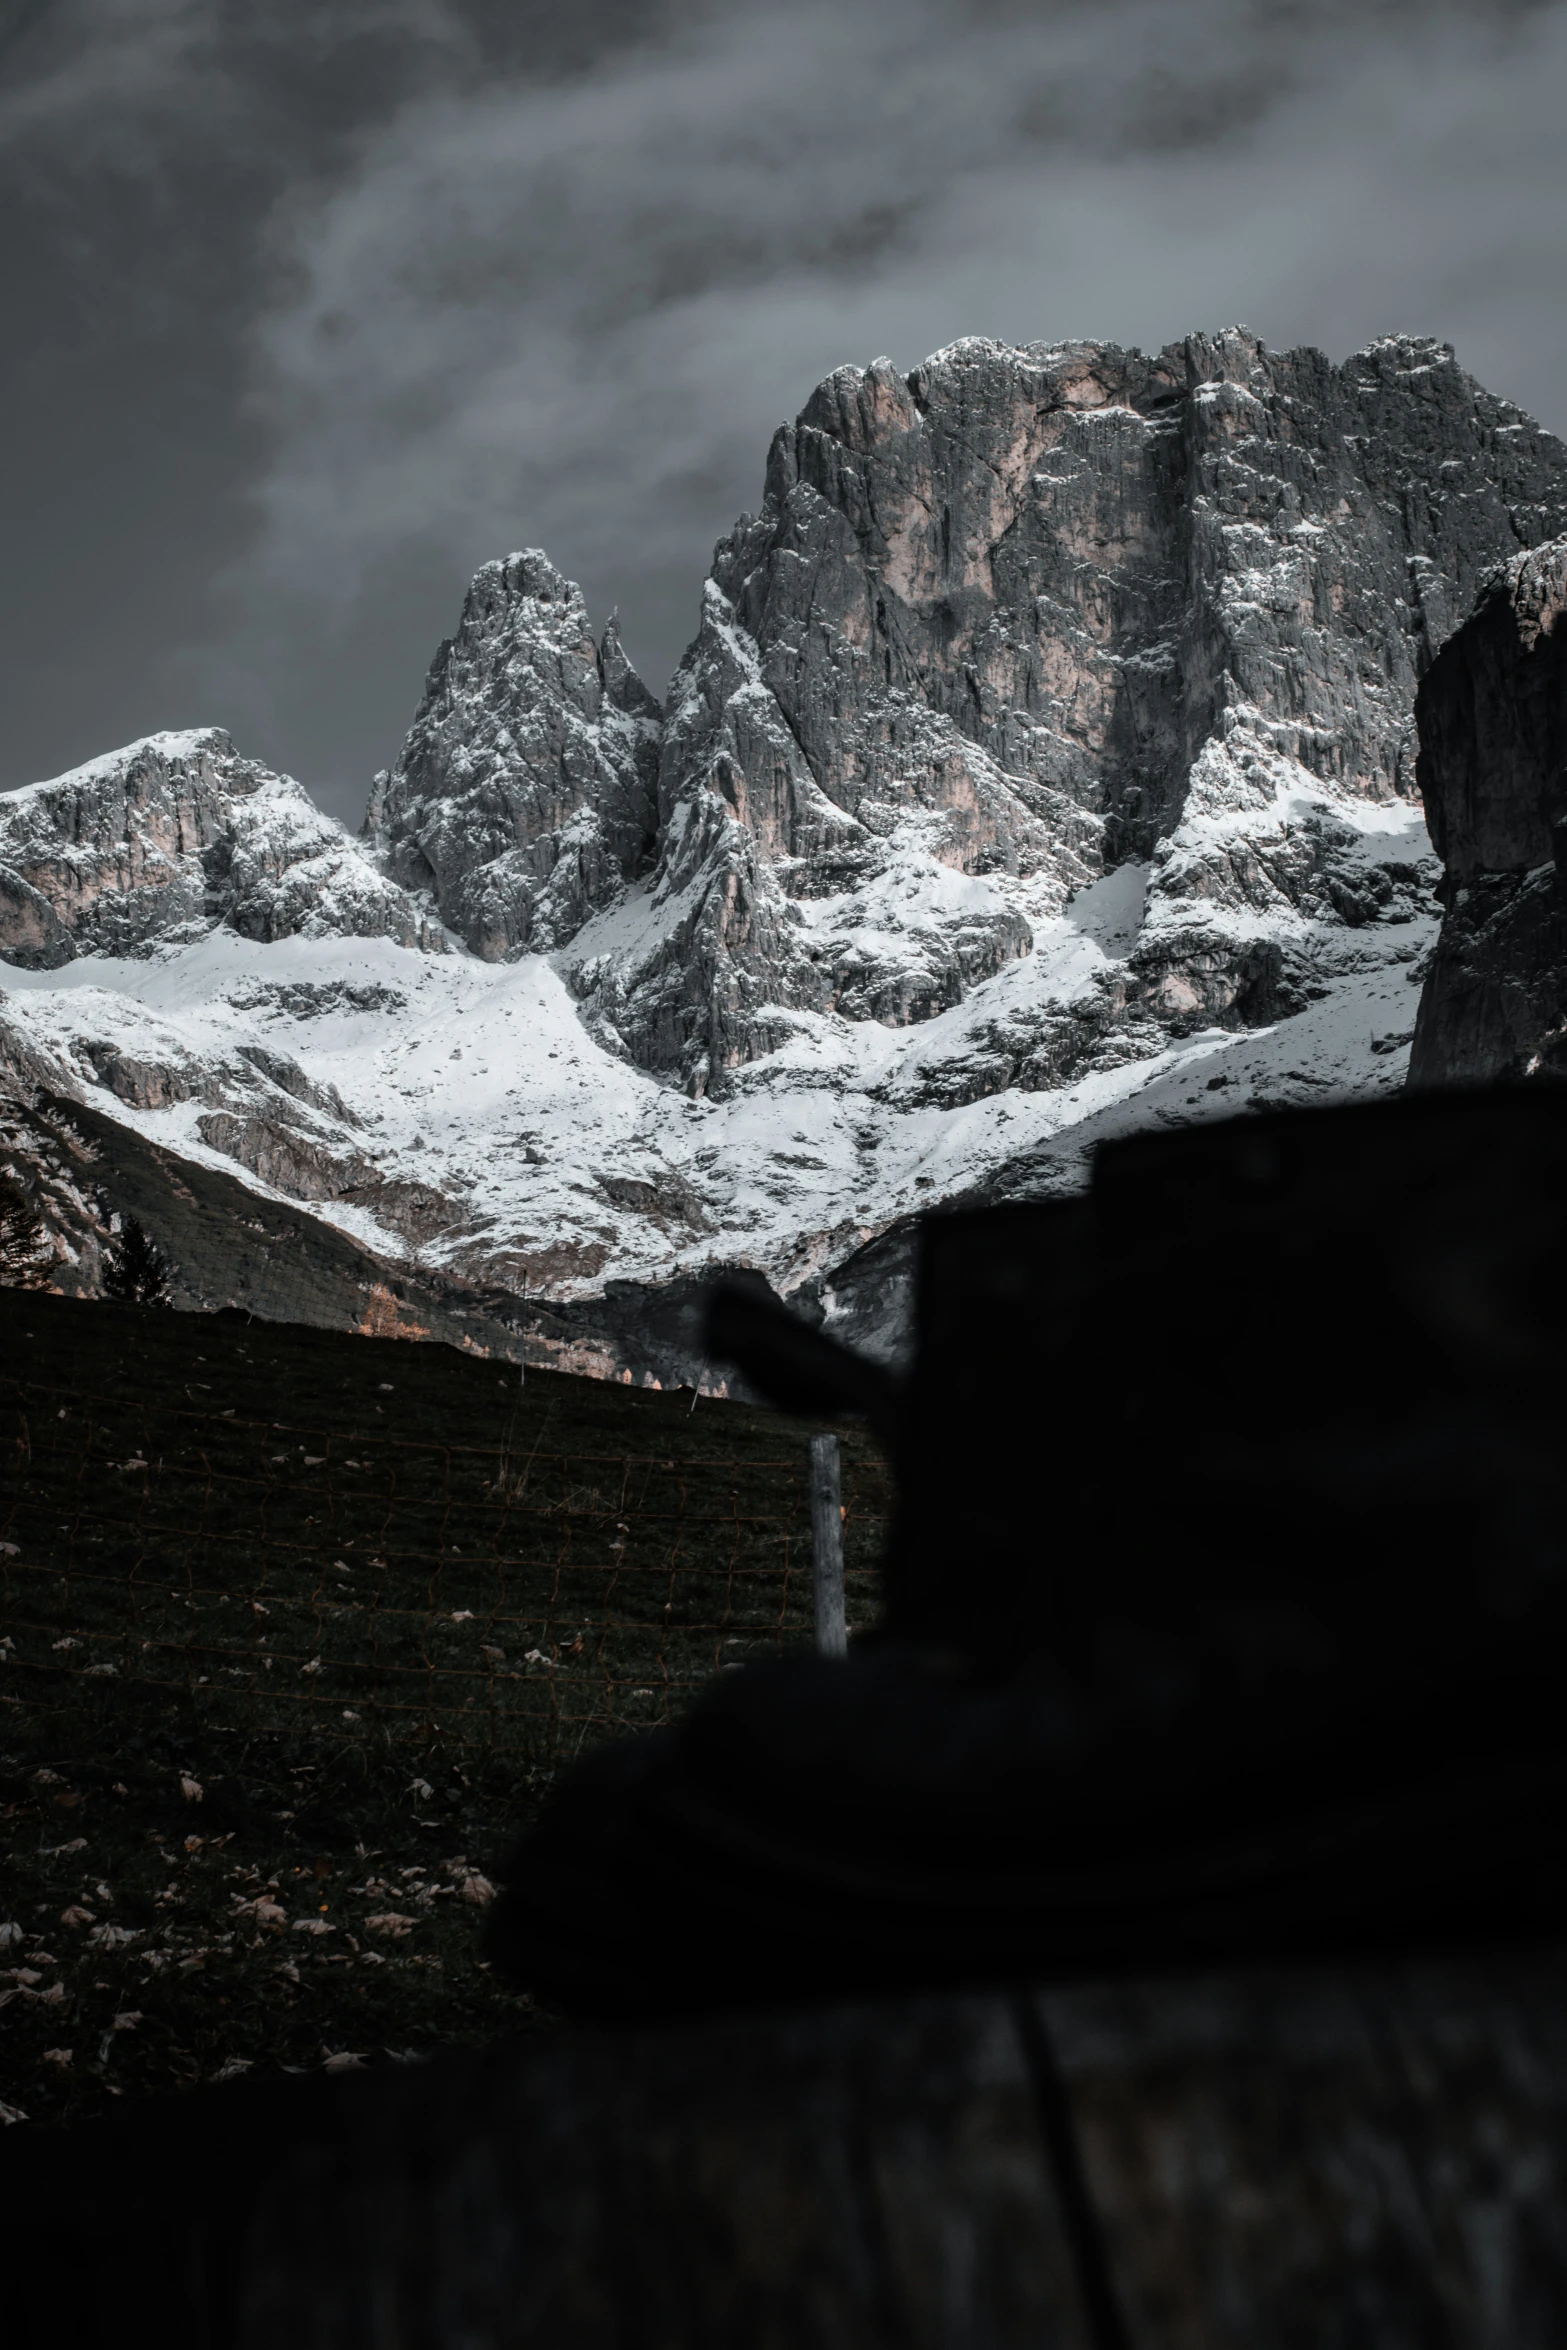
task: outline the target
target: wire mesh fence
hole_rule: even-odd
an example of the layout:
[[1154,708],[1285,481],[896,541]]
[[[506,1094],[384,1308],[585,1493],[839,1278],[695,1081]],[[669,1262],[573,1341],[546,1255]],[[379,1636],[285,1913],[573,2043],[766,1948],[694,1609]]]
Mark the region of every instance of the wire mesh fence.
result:
[[[601,1732],[668,1722],[716,1671],[811,1638],[812,1579],[806,1443],[781,1436],[776,1456],[547,1451],[540,1438],[475,1446],[340,1433],[210,1410],[0,1378],[0,1644],[9,1702],[89,1716],[99,1700],[140,1691],[188,1706],[210,1727],[356,1741],[378,1733],[507,1751],[548,1766]],[[875,1461],[849,1458],[844,1473],[845,1578],[849,1627],[869,1621],[888,1504],[886,1478]]]

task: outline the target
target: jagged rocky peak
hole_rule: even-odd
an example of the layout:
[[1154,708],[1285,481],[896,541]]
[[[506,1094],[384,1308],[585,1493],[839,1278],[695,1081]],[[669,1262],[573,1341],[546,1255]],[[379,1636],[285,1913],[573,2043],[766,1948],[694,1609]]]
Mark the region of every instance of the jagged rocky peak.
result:
[[1410,715],[1418,677],[1491,561],[1567,523],[1567,452],[1519,411],[1465,377],[1446,345],[1388,337],[1337,367],[1310,349],[1277,355],[1240,329],[1185,339],[1151,358],[1110,345],[959,342],[903,376],[886,361],[836,371],[772,443],[761,514],[743,517],[716,552],[701,621],[670,692],[659,784],[661,854],[649,922],[604,950],[587,934],[578,984],[635,1059],[706,1090],[784,1037],[793,1013],[834,1012],[896,1025],[944,1012],[1022,953],[1082,885],[1129,859],[1151,865],[1145,930],[1098,1021],[1176,1027],[1274,1018],[1303,999],[1288,934],[1320,919],[1358,926],[1406,884],[1365,875],[1356,829],[1334,807],[1414,797]]
[[613,616],[596,644],[581,593],[535,548],[481,567],[469,590],[457,631],[438,651],[413,725],[394,768],[377,777],[364,829],[393,877],[432,896],[443,918],[486,960],[553,948],[570,939],[593,910],[612,902],[651,859],[656,824],[660,707],[625,657]]
[[296,782],[240,755],[222,728],[155,734],[49,781],[0,797],[0,958],[24,968],[53,968],[81,954],[139,954],[221,923],[263,942],[289,936],[388,936],[405,945],[443,946],[401,890],[389,884],[341,827],[320,812]]
[[1232,710],[1262,719],[1271,745],[1315,774],[1376,797],[1414,786],[1401,755],[1420,662],[1464,608],[1496,549],[1544,537],[1567,492],[1560,445],[1463,375],[1445,345],[1389,338],[1336,368],[1312,350],[1277,355],[1238,330],[1188,338],[1152,358],[1100,344],[1024,347],[963,341],[901,378],[888,365],[838,371],[773,445],[764,517],[734,534],[714,568],[820,783],[851,812],[896,767],[935,805],[952,800],[954,862],[1004,863],[1010,834],[1026,863],[1024,811],[985,805],[975,777],[955,771],[977,745],[1046,833],[1041,852],[1061,856],[1062,801],[1087,815],[1070,846],[1091,856],[1148,855],[1179,819],[1192,766]]
[[1422,684],[1417,703],[1418,773],[1433,841],[1444,862],[1445,917],[1421,1000],[1409,1077],[1414,1085],[1525,1076],[1567,1077],[1567,540],[1566,535],[1498,567],[1483,584],[1474,613],[1443,648]]

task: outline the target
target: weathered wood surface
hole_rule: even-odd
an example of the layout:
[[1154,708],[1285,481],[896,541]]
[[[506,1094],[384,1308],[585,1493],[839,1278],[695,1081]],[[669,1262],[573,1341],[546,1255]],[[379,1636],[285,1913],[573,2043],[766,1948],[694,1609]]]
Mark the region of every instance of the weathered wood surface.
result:
[[1519,2350],[1561,2350],[1567,2343],[1567,1951],[1504,1960],[1289,1973],[1047,1994],[1040,2003],[1062,2071],[1130,2342],[1142,2350]]
[[427,2076],[415,2129],[396,2142],[298,2160],[265,2195],[249,2247],[238,2331],[243,2350],[338,2350],[339,2345],[572,2345],[574,2350],[717,2343],[781,2350],[859,2345],[1029,2342],[1047,2350],[1088,2350],[1053,2186],[1038,2140],[1031,2075],[1006,2001],[957,1998],[875,2012],[855,2010],[624,2037],[563,2037],[496,2068]]
[[[621,2034],[569,2032],[377,2074],[213,2092],[74,2133],[7,2132],[0,2146],[0,2226],[7,2228],[6,2350],[127,2339],[155,2308],[162,2350],[695,2350],[832,2350],[863,2345],[964,2350],[1558,2350],[1567,2342],[1567,1950],[1406,1965],[1387,1964],[924,2000]],[[43,2280],[26,2318],[14,2287]]]

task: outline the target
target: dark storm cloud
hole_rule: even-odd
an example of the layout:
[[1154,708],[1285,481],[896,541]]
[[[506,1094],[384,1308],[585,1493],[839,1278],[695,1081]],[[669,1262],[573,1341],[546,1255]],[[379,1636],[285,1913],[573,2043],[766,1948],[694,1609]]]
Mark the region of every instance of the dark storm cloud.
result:
[[888,353],[903,367],[965,332],[1025,340],[1101,334],[1144,345],[1243,318],[1277,344],[1316,341],[1337,356],[1389,328],[1447,335],[1473,371],[1559,425],[1567,327],[1557,165],[1567,6],[1268,5],[1268,0],[871,0],[734,6],[536,8],[365,4],[267,13],[105,0],[46,11],[17,42],[0,127],[36,223],[42,291],[30,526],[7,559],[41,662],[12,725],[11,781],[154,725],[216,718],[356,816],[369,770],[394,750],[427,658],[479,560],[533,542],[584,583],[596,618],[618,600],[630,650],[660,688],[691,627],[711,540],[757,497],[768,434],[834,364]]
[[[266,0],[0,0],[0,311],[8,325],[0,378],[0,632],[7,688],[0,702],[0,784],[25,780],[184,715],[228,716],[213,677],[236,626],[236,608],[211,588],[256,537],[252,486],[269,462],[269,444],[249,405],[256,319],[278,299],[277,250],[266,229],[280,207],[321,199],[353,165],[356,144],[410,103],[527,70],[537,80],[583,73],[629,32],[700,19],[695,0],[609,0],[566,10],[555,0]],[[418,661],[406,641],[376,674],[379,647],[324,686],[309,664],[279,681],[268,744],[306,769],[358,773],[365,741],[382,738],[417,683]],[[424,639],[451,598],[437,591],[410,629]]]

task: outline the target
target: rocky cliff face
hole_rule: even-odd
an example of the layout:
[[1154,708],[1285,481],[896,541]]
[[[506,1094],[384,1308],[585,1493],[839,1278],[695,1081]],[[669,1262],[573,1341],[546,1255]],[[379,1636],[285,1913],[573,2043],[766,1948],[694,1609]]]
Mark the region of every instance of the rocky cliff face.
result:
[[377,777],[364,827],[391,875],[433,898],[441,916],[486,960],[561,946],[650,863],[656,825],[660,730],[658,705],[624,657],[613,618],[596,645],[580,591],[534,549],[483,566],[471,586],[456,635],[440,646],[415,721],[394,769]]
[[1420,688],[1416,709],[1420,745],[1418,773],[1433,842],[1444,861],[1446,915],[1423,992],[1411,1059],[1411,1084],[1541,1075],[1567,1076],[1567,536],[1498,567],[1483,584],[1475,612],[1442,649]]
[[0,798],[0,958],[21,968],[52,969],[85,954],[120,956],[193,939],[218,922],[260,942],[295,936],[387,936],[405,945],[444,946],[444,940],[297,783],[239,755],[226,732],[213,728],[150,737],[57,778]]
[[[840,371],[773,443],[764,508],[717,551],[707,621],[678,678],[660,793],[670,808],[723,798],[767,856],[783,907],[775,997],[892,1022],[928,1017],[1020,952],[1081,884],[1131,858],[1151,867],[1137,944],[1077,1038],[1071,1067],[1126,1048],[1129,1030],[1266,1021],[1300,1005],[1317,976],[1310,926],[1359,929],[1406,908],[1412,874],[1365,867],[1352,807],[1414,792],[1409,716],[1419,672],[1497,554],[1547,537],[1567,511],[1562,448],[1466,378],[1442,346],[1383,341],[1336,369],[1313,352],[1276,355],[1237,333],[1188,339],[1153,358],[1093,344],[1017,350],[966,341],[902,378],[888,366]],[[697,1016],[681,1045],[719,1071],[765,1048],[767,1034]],[[716,966],[751,959],[749,935],[722,938]],[[903,898],[913,920],[876,920],[876,900]],[[672,1051],[668,1030],[637,1038],[649,1060]],[[1063,1073],[1060,1050],[1045,1055],[1044,1082]]]
[[[1390,338],[1336,367],[1310,350],[1279,355],[1239,331],[1187,339],[1152,358],[1106,345],[959,343],[903,377],[887,363],[838,371],[773,442],[761,514],[744,517],[716,552],[698,634],[676,674],[658,746],[656,831],[644,795],[655,725],[643,698],[628,738],[574,591],[532,555],[483,571],[370,828],[394,874],[417,881],[416,841],[448,917],[485,953],[570,941],[573,982],[604,1039],[700,1096],[798,1033],[801,1014],[903,1027],[948,1011],[1022,955],[1085,885],[1130,860],[1149,869],[1136,942],[1087,999],[1000,1048],[1010,1084],[1055,1083],[1206,1023],[1254,1025],[1301,1007],[1354,932],[1408,916],[1422,883],[1409,857],[1368,858],[1357,811],[1414,797],[1411,708],[1418,677],[1491,564],[1567,524],[1567,466],[1560,444],[1463,375],[1445,346]],[[553,884],[574,825],[593,843]],[[932,1099],[953,1100],[964,1078],[932,1070]]]

